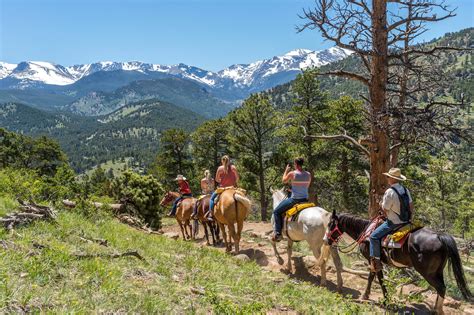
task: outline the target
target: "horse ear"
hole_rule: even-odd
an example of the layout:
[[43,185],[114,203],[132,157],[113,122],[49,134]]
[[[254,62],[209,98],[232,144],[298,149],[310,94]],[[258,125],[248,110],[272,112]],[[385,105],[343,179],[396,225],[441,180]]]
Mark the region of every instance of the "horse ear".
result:
[[334,209],[333,208],[332,216],[333,218],[337,218],[336,210]]
[[273,194],[275,191],[272,186],[271,188],[270,186],[270,192]]

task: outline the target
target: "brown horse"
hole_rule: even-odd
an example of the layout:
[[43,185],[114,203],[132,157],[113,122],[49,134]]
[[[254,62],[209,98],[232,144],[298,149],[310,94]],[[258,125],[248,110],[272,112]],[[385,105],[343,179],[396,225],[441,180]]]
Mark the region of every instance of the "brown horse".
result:
[[[196,200],[195,198],[184,198],[178,205],[176,213],[176,219],[180,227],[182,234],[184,240],[190,239],[194,239],[192,232],[192,228],[190,222],[191,217],[194,207]],[[160,203],[161,206],[165,206],[170,204],[170,203],[175,201],[180,195],[179,193],[168,191],[163,198]],[[189,232],[187,231],[189,227]]]
[[201,199],[197,201],[197,220],[195,220],[193,231],[193,237],[196,238],[198,231],[198,221],[202,224],[204,229],[206,240],[207,245],[210,245],[208,227],[211,234],[214,247],[219,240],[219,230],[216,223],[208,220],[206,215],[209,210],[210,199],[210,195],[207,195]]
[[[214,211],[214,216],[222,232],[224,241],[226,246],[226,252],[230,252],[232,249],[232,239],[234,240],[235,254],[238,254],[239,250],[239,244],[243,227],[243,223],[250,210],[251,204],[250,200],[238,193],[236,189],[231,188],[225,190],[220,194],[218,203],[216,205]],[[229,234],[229,238],[224,227],[227,226]]]

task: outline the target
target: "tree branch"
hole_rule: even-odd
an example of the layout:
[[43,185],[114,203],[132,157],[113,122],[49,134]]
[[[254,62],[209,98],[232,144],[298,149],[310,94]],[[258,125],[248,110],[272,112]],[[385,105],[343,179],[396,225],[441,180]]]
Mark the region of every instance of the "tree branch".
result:
[[348,136],[346,133],[337,135],[307,135],[306,130],[304,126],[300,126],[303,128],[305,136],[304,137],[305,140],[309,139],[313,139],[334,140],[343,140],[351,142],[353,145],[367,156],[370,156],[370,153],[368,149],[363,146],[356,140],[352,137]]

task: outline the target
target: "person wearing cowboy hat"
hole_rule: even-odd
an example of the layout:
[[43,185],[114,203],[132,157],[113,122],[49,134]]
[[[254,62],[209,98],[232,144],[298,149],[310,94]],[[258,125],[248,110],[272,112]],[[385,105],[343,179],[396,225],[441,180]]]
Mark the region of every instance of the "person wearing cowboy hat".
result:
[[174,181],[177,181],[179,188],[179,192],[181,196],[175,200],[173,204],[172,209],[168,215],[169,216],[175,216],[176,214],[177,207],[178,203],[182,201],[185,197],[192,197],[192,193],[189,184],[186,179],[187,178],[182,175],[177,175],[177,176]]
[[[407,217],[402,211],[409,211],[411,214],[413,210],[413,204],[410,192],[399,183],[406,180],[405,176],[401,174],[401,170],[398,168],[392,168],[387,172],[383,174],[387,177],[387,181],[390,186],[385,192],[381,204],[380,204],[384,215],[386,219],[379,227],[374,230],[370,237],[370,246],[371,268],[374,273],[382,270],[382,264],[380,259],[381,255],[381,240],[392,232],[408,222]],[[404,208],[408,206],[408,210]]]

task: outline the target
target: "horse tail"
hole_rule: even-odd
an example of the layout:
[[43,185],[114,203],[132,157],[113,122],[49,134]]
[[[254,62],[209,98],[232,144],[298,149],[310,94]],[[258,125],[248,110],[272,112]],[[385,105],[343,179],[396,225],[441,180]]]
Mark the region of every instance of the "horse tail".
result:
[[250,209],[251,205],[251,201],[247,198],[237,193],[234,193],[234,197],[233,195],[236,205],[236,219],[238,216],[238,203],[241,203],[246,209]]
[[472,295],[466,283],[466,281],[462,266],[461,259],[457,247],[456,243],[453,237],[449,235],[441,234],[437,236],[446,248],[448,252],[448,256],[450,260],[453,270],[456,282],[463,296],[468,300],[472,298]]

